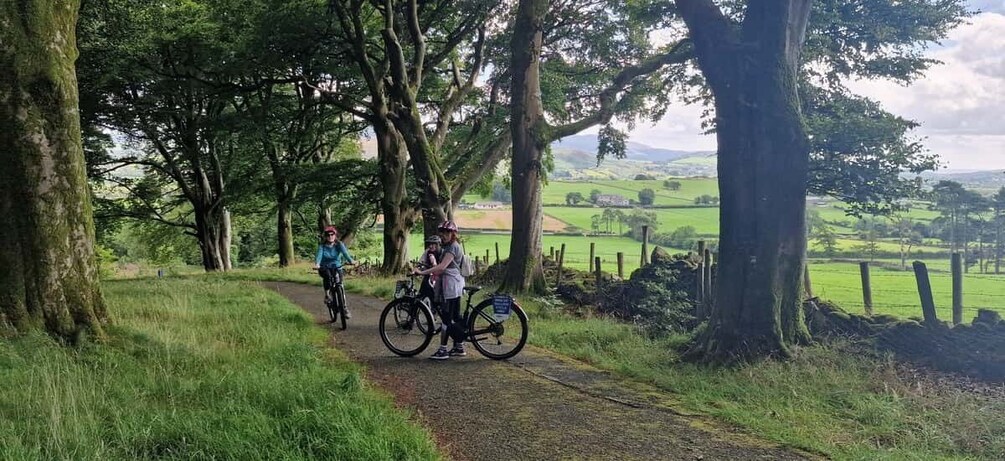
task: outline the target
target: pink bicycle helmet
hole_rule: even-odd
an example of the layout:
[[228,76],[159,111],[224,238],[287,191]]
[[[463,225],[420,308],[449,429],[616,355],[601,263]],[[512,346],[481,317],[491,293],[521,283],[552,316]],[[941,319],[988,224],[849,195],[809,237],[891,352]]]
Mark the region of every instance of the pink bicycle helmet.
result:
[[444,231],[457,232],[458,230],[456,224],[452,221],[449,220],[442,223],[438,226],[438,231]]
[[337,231],[336,227],[332,226],[326,226],[323,231],[323,234],[330,234],[337,235]]

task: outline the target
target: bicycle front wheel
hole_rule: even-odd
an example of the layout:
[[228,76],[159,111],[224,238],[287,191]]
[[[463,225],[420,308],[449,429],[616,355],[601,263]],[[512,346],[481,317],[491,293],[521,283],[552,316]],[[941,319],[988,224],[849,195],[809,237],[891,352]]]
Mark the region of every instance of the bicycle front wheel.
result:
[[510,358],[520,352],[525,345],[529,334],[528,320],[524,311],[513,302],[510,315],[504,319],[496,319],[491,297],[476,306],[471,314],[468,327],[470,340],[478,351],[489,359],[502,360]]
[[325,304],[329,314],[331,323],[335,323],[338,319],[337,304],[337,299],[333,295],[335,294],[329,292],[329,296],[326,296],[326,300]]
[[415,355],[423,351],[430,343],[434,335],[432,315],[427,307],[414,298],[400,298],[389,303],[382,311],[379,322],[379,330],[381,339],[387,348],[397,355],[406,357]]
[[346,308],[347,310],[346,298],[344,288],[341,284],[337,288],[336,298],[338,305],[338,313],[340,317],[340,326],[343,331],[347,328]]

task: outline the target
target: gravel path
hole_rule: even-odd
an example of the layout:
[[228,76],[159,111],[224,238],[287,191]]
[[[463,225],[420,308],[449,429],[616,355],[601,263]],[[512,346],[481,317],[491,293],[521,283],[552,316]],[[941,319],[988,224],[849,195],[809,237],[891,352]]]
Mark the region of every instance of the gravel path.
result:
[[[353,316],[346,331],[333,329],[333,345],[367,367],[367,377],[393,395],[398,405],[414,410],[423,424],[432,430],[442,451],[455,460],[550,460],[554,459],[781,460],[810,459],[814,457],[739,434],[703,417],[683,415],[673,409],[672,396],[643,385],[621,379],[581,363],[529,346],[510,361],[498,362],[483,358],[471,347],[467,357],[438,362],[426,359],[435,349],[435,344],[415,358],[400,358],[389,352],[378,338],[377,320],[385,302],[378,299],[348,294]],[[321,324],[326,318],[319,287],[291,283],[263,282],[263,286],[273,289],[311,313]]]

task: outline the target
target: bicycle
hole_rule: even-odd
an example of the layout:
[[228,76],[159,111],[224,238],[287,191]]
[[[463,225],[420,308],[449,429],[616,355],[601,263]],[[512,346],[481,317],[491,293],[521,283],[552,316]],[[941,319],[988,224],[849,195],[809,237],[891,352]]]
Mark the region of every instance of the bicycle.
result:
[[340,271],[333,268],[322,268],[332,279],[332,285],[326,294],[326,304],[332,323],[340,322],[340,329],[344,331],[347,327],[346,308],[347,305],[344,288]]
[[[527,315],[510,295],[496,292],[473,307],[471,302],[473,295],[483,288],[476,286],[469,286],[464,288],[468,295],[462,321],[464,326],[463,341],[469,342],[485,357],[496,360],[508,359],[519,353],[526,344],[529,331]],[[403,296],[390,302],[380,314],[379,330],[382,341],[389,350],[399,356],[408,357],[421,353],[441,330],[434,322],[433,309],[417,297],[417,292],[414,287],[413,275],[408,280],[398,281],[398,287]],[[506,336],[508,331],[513,336]]]

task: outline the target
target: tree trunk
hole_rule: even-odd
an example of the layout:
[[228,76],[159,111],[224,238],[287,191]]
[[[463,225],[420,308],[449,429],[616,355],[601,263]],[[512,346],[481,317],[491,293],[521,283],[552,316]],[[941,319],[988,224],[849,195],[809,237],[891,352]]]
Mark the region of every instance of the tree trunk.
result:
[[541,185],[543,169],[542,155],[546,146],[545,135],[542,131],[546,125],[543,115],[540,85],[540,55],[542,43],[542,27],[548,4],[547,0],[520,0],[514,32],[511,44],[512,53],[511,110],[513,228],[509,259],[505,276],[502,284],[503,289],[515,292],[545,292],[545,284],[542,263],[542,220]]
[[805,212],[809,150],[798,98],[796,72],[810,7],[809,0],[771,1],[749,5],[741,34],[737,35],[723,18],[704,17],[711,11],[700,7],[684,14],[695,43],[699,66],[710,84],[715,98],[721,226],[715,303],[707,331],[691,351],[703,360],[717,362],[772,356],[789,356],[789,345],[809,342],[809,335],[803,319],[801,294],[807,242]]
[[374,130],[377,143],[383,194],[381,205],[384,220],[383,239],[384,256],[381,271],[386,274],[394,274],[402,271],[408,264],[407,239],[413,224],[410,211],[407,203],[406,180],[406,157],[402,142],[386,118],[384,123],[374,123]]
[[269,161],[272,175],[273,186],[277,207],[277,234],[279,263],[280,267],[287,267],[294,263],[294,253],[292,227],[292,204],[296,194],[296,187],[292,185],[286,173],[286,169],[280,158],[278,149],[270,143],[266,142],[265,147]]
[[224,208],[222,211],[222,219],[220,243],[220,251],[223,268],[226,271],[233,269],[231,256],[232,234],[232,228],[231,215],[228,209]]
[[1003,216],[997,214],[996,219],[996,230],[995,257],[995,274],[1000,274],[1000,264],[1003,251],[1002,244],[1003,246],[1002,235],[1002,227],[1005,226],[1005,222],[1003,222]]
[[[416,181],[416,187],[419,193],[424,232],[425,236],[436,235],[438,226],[445,221],[452,218],[453,207],[451,203],[450,189],[442,174],[442,168],[435,164],[436,158],[426,138],[421,118],[416,107],[410,112],[404,109],[398,113],[396,127],[409,153]],[[409,102],[414,98],[402,98]]]
[[204,269],[208,272],[223,271],[227,269],[224,260],[223,246],[225,230],[224,212],[219,207],[207,206],[197,206],[194,212],[197,231],[197,237],[201,250]]
[[102,339],[107,313],[99,287],[94,245],[94,226],[81,146],[77,86],[74,64],[77,54],[75,33],[79,1],[52,2],[39,0],[0,3],[0,88],[0,160],[4,165],[0,170],[0,214],[6,221],[0,228],[0,326],[12,326],[19,331],[42,328],[56,337],[75,342],[88,333]]
[[294,250],[293,243],[291,201],[282,196],[278,201],[277,227],[278,243],[279,263],[280,267],[287,267],[294,263]]

